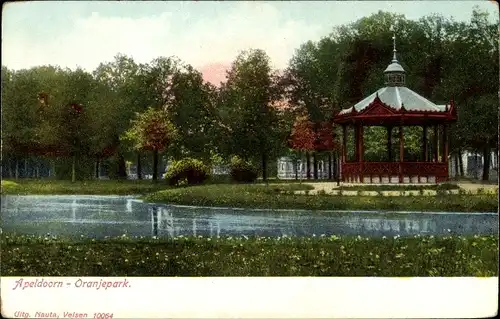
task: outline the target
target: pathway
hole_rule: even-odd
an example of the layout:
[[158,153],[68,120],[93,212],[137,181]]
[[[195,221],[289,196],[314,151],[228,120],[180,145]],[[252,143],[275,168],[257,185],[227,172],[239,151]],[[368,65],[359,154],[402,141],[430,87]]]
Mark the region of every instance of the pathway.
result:
[[[318,182],[312,183],[304,182],[304,184],[310,185],[314,187],[314,190],[309,191],[309,194],[315,194],[319,192],[324,192],[328,194],[333,194],[337,193],[339,187],[336,182]],[[488,192],[493,192],[498,189],[498,185],[487,184],[465,183],[457,183],[459,187],[467,192],[477,193],[480,188]],[[383,191],[384,195],[399,196],[401,192],[397,191]],[[344,189],[343,194],[346,195],[356,195],[359,193],[356,191],[345,191]],[[418,195],[421,193],[418,191],[405,191],[406,195],[410,194],[414,195]],[[424,194],[427,195],[435,195],[437,192],[430,190],[426,190]],[[374,191],[370,192],[365,191],[363,195],[378,195],[378,193]],[[341,185],[346,186],[358,186],[363,184],[342,183]],[[458,193],[458,190],[453,190],[452,193]],[[423,185],[421,184],[406,184],[409,185]],[[297,193],[304,193],[304,191],[300,191]],[[404,189],[404,186],[401,187]]]

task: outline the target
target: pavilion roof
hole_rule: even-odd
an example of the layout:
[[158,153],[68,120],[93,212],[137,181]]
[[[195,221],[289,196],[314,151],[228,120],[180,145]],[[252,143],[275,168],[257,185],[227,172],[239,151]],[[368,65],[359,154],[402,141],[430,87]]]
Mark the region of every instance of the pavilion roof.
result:
[[343,115],[352,112],[353,108],[358,112],[362,111],[374,102],[377,97],[385,104],[396,110],[400,110],[403,106],[406,111],[446,112],[446,105],[438,105],[432,102],[404,86],[390,86],[388,87],[384,87],[375,92],[356,104],[352,107],[342,110],[338,115]]

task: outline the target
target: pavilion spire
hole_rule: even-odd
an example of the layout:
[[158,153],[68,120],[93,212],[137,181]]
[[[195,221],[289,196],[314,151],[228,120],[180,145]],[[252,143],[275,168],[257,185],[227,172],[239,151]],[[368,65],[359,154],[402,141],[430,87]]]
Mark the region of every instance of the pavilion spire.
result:
[[398,61],[397,59],[396,40],[396,32],[394,28],[392,28],[393,36],[392,35],[393,45],[393,58],[391,62],[384,72],[386,80],[386,85],[391,86],[405,86],[405,71]]
[[396,62],[397,64],[398,60],[397,62],[397,57],[396,52],[397,54],[396,45],[396,33],[397,32],[393,31],[393,37],[392,35],[393,43],[393,58],[392,62]]

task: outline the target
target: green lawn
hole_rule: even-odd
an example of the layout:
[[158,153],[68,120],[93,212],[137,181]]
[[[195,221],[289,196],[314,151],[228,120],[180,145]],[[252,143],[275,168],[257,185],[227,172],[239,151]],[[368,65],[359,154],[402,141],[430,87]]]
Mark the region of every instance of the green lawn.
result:
[[222,185],[206,185],[181,188],[174,188],[160,191],[143,197],[145,201],[184,205],[233,207],[246,208],[291,209],[332,210],[351,210],[434,211],[473,212],[494,212],[498,210],[498,200],[496,195],[454,195],[450,194],[438,196],[400,196],[395,197],[371,196],[344,196],[323,194],[311,195],[293,194],[293,191],[311,189],[312,185],[298,184],[242,185]]
[[369,238],[353,237],[267,238],[186,238],[166,239],[124,238],[92,241],[88,239],[80,241],[32,236],[15,236],[3,234],[2,239],[2,252],[1,267],[3,276],[406,276],[498,276],[498,236],[452,237]]
[[[210,182],[204,185],[185,187],[170,187],[163,182],[153,183],[149,180],[128,180],[80,181],[73,183],[69,181],[51,180],[22,180],[18,181],[2,181],[2,194],[47,194],[116,195],[143,195],[143,199],[150,202],[168,203],[182,205],[238,207],[245,208],[292,209],[331,210],[343,210],[442,211],[465,212],[494,212],[498,210],[498,202],[497,195],[491,194],[472,195],[468,194],[440,194],[436,196],[396,196],[392,197],[378,196],[347,196],[323,194],[296,194],[297,191],[309,191],[315,188],[311,185],[298,183],[240,184]],[[345,186],[344,191],[351,188]],[[447,189],[446,185],[440,187]]]
[[60,180],[22,180],[16,181],[2,180],[1,185],[1,190],[2,194],[18,195],[39,194],[47,194],[59,195],[68,194],[91,195],[125,195],[146,194],[168,188],[166,184],[161,182],[153,184],[151,180],[100,180],[78,181],[74,183],[70,181]]

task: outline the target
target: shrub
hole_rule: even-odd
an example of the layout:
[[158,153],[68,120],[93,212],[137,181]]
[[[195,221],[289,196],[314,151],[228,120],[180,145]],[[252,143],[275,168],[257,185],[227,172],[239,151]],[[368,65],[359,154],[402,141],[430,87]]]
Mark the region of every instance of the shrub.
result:
[[437,196],[441,196],[448,195],[448,194],[447,190],[438,188],[437,190],[436,188],[436,194]]
[[165,173],[165,178],[170,185],[177,185],[182,184],[193,185],[200,184],[207,180],[210,175],[208,167],[200,161],[195,159],[188,158],[178,161],[174,161],[170,166],[166,174]]
[[233,181],[245,183],[249,183],[254,182],[257,178],[257,169],[249,162],[242,159],[238,157],[234,156],[231,160],[230,169],[230,174]]

